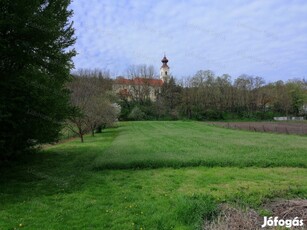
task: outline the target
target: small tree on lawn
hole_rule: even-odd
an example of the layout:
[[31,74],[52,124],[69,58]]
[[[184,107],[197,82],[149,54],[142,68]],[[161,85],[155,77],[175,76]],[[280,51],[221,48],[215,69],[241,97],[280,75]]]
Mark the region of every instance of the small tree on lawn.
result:
[[81,110],[79,108],[75,107],[74,107],[70,116],[67,122],[67,127],[74,133],[80,137],[81,142],[85,142],[84,141],[83,137],[89,130],[88,126],[86,122],[85,116]]
[[68,122],[68,127],[75,133],[79,136],[83,143],[83,135],[91,131],[93,137],[96,130],[99,126],[105,126],[114,122],[119,114],[118,108],[114,107],[110,100],[110,94],[105,87],[102,87],[101,81],[105,81],[101,77],[97,77],[97,71],[81,70],[77,73],[80,75],[75,76],[73,80],[68,86],[71,92],[71,105],[75,108],[73,113]]

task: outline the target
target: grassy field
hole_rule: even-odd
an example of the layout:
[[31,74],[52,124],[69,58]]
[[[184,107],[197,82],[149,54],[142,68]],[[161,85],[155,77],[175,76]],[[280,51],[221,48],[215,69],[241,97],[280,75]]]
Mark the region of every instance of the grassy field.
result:
[[278,197],[288,198],[293,197],[307,198],[307,139],[303,136],[261,133],[225,129],[198,122],[177,122],[133,122],[121,123],[118,128],[109,129],[94,137],[86,136],[84,144],[80,143],[78,139],[72,141],[49,147],[23,160],[23,163],[15,163],[0,170],[0,229],[155,229],[196,229],[201,227],[203,217],[209,219],[215,217],[218,203],[224,202],[256,208],[261,213],[266,213],[260,206],[264,201]]
[[221,129],[215,127],[211,127],[203,123],[191,122],[136,122],[134,123],[127,123],[119,128],[120,137],[116,139],[108,149],[100,154],[94,163],[94,167],[101,169],[136,168],[150,168],[171,167],[194,166],[230,166],[245,167],[254,166],[265,167],[276,166],[299,167],[307,167],[306,153],[307,148],[306,137],[302,137],[268,134],[261,134],[251,132]]

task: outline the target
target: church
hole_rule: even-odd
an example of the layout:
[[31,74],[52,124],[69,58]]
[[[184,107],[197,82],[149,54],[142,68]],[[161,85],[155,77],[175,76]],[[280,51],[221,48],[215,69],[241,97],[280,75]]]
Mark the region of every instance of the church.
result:
[[162,65],[160,68],[160,79],[149,78],[145,78],[141,76],[129,79],[122,77],[117,77],[113,85],[113,90],[122,98],[124,98],[130,101],[133,100],[144,100],[149,99],[154,102],[157,98],[157,97],[161,92],[162,85],[170,80],[170,68],[168,65],[168,60],[165,55],[161,61]]

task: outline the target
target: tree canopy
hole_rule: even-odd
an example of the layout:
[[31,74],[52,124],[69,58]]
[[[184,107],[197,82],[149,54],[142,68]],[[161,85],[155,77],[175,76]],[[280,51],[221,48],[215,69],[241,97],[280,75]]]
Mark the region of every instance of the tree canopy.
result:
[[306,80],[294,80],[286,82],[278,81],[274,83],[265,84],[264,79],[258,76],[252,76],[247,74],[243,74],[232,80],[230,75],[226,74],[218,76],[211,70],[198,70],[193,77],[184,78],[182,82],[178,82],[173,76],[169,82],[165,82],[161,88],[161,92],[157,97],[155,101],[148,101],[136,100],[128,101],[124,99],[121,100],[122,111],[120,119],[125,120],[135,120],[137,116],[128,116],[131,114],[141,114],[142,119],[185,119],[208,120],[227,120],[232,119],[264,120],[273,119],[274,116],[306,116],[307,95]]
[[68,116],[68,91],[65,87],[65,83],[70,80],[70,71],[73,66],[72,59],[76,52],[71,47],[75,41],[73,25],[69,20],[73,13],[68,7],[70,0],[36,0],[26,1],[18,0],[14,1],[2,0],[0,4],[1,15],[0,20],[0,45],[1,49],[0,68],[0,128],[0,156],[5,157],[19,153],[35,145],[56,141],[63,122]]

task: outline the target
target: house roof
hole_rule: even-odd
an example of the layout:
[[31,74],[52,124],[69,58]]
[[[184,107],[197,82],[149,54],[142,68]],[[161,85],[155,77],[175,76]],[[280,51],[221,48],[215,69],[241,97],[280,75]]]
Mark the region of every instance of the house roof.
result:
[[127,79],[122,77],[118,77],[115,81],[116,84],[133,85],[147,85],[151,86],[160,87],[163,85],[163,81],[160,79],[154,79],[142,78],[138,77],[131,79]]

